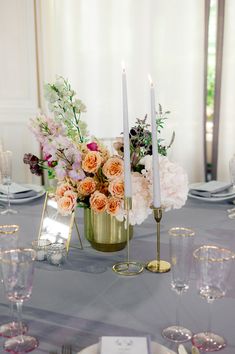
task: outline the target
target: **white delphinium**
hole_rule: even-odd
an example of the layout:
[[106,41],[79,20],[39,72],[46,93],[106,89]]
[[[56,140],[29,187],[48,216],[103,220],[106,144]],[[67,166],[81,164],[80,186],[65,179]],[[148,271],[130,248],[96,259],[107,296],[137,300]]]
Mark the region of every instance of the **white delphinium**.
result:
[[50,111],[54,113],[55,120],[61,121],[67,126],[68,130],[68,135],[75,140],[78,135],[79,142],[83,142],[83,136],[87,136],[86,125],[80,118],[81,113],[86,112],[86,107],[81,100],[76,98],[76,91],[72,90],[70,85],[67,80],[62,77],[58,77],[55,83],[45,85],[44,88],[45,97],[48,102],[48,107]]

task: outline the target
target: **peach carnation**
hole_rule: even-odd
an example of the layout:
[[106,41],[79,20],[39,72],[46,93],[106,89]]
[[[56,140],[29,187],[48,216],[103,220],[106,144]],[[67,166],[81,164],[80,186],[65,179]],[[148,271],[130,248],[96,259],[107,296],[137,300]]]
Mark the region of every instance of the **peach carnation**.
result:
[[124,171],[123,161],[121,158],[117,157],[110,157],[105,163],[103,167],[103,172],[105,176],[109,179],[114,179],[114,178],[122,176]]
[[111,181],[109,185],[108,189],[112,196],[114,196],[118,198],[123,198],[124,194],[124,180],[121,178],[117,178],[112,180]]
[[85,156],[85,157],[82,163],[82,167],[85,172],[92,173],[96,173],[101,165],[102,161],[102,158],[99,152],[95,151],[89,151]]
[[108,199],[107,210],[106,210],[108,214],[112,215],[116,215],[120,208],[121,204],[121,199],[115,197],[111,197],[109,198]]
[[91,177],[87,177],[81,181],[78,186],[77,190],[79,195],[83,196],[87,196],[92,194],[95,190],[96,188],[96,184],[95,180]]
[[107,207],[107,201],[108,199],[104,194],[97,191],[93,193],[90,198],[90,205],[93,210],[98,213],[101,213],[105,211]]

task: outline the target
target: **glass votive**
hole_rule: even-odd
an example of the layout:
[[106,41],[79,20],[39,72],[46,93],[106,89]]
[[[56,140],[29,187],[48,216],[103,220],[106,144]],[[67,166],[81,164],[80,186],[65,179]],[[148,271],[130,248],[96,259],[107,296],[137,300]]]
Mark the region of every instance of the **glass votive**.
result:
[[49,246],[47,250],[47,259],[49,263],[55,265],[59,265],[65,262],[66,258],[66,248],[64,244],[60,243],[54,243]]
[[49,240],[45,239],[40,239],[32,241],[32,246],[33,248],[36,252],[36,260],[38,261],[42,261],[46,259],[47,257],[47,250],[50,244],[52,243]]

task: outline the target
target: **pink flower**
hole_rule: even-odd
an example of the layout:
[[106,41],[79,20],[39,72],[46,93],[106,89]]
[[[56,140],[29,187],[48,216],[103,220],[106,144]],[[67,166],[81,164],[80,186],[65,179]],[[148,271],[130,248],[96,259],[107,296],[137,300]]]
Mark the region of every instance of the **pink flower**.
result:
[[98,151],[98,144],[96,142],[92,142],[87,144],[87,148],[91,151]]

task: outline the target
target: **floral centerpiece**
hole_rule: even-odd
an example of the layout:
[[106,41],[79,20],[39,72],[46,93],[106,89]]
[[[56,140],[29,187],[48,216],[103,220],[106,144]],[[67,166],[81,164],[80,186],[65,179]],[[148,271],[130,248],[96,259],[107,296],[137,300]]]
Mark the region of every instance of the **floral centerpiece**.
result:
[[[55,195],[58,205],[59,212],[66,215],[72,212],[78,206],[92,209],[96,213],[108,213],[121,221],[125,218],[124,203],[124,182],[123,145],[122,138],[118,138],[114,145],[117,154],[111,156],[106,146],[98,139],[89,135],[86,124],[80,115],[86,112],[86,108],[82,101],[76,98],[76,94],[67,81],[61,77],[54,83],[45,85],[45,94],[52,116],[39,115],[30,120],[30,128],[41,145],[42,149],[42,157],[37,157],[29,153],[24,155],[24,162],[29,165],[31,172],[40,176],[46,168],[49,178],[56,178],[58,183]],[[146,115],[145,119],[137,119],[135,126],[130,129],[130,144],[132,179],[132,209],[130,213],[130,221],[132,225],[142,223],[151,212],[152,196],[152,159],[151,134]],[[180,166],[172,162],[166,157],[168,149],[173,141],[174,137],[168,146],[159,138],[161,201],[162,205],[166,210],[182,207],[187,199],[188,185],[187,175]],[[156,121],[159,134],[170,112],[163,112],[159,105],[159,111],[156,115]]]

